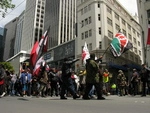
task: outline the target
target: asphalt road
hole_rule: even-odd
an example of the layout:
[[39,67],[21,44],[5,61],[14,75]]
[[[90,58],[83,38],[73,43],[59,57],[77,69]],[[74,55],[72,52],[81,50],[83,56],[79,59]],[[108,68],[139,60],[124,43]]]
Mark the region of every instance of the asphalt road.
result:
[[67,100],[60,100],[59,97],[35,98],[37,97],[14,97],[8,96],[1,98],[0,99],[0,113],[150,113],[150,96],[144,97],[136,96],[134,97],[130,96],[126,96],[120,97],[116,95],[111,95],[106,97],[106,100],[98,100],[94,99],[90,100],[82,100],[81,98],[79,99],[74,100],[71,98],[69,96]]

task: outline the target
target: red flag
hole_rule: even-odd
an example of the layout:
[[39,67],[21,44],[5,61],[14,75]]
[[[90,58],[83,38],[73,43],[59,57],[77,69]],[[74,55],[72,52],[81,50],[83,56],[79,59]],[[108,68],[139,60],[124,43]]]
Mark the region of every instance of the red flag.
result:
[[36,66],[35,65],[37,58],[37,54],[39,53],[36,53],[36,50],[39,45],[39,42],[37,40],[33,47],[30,55],[30,61],[32,66]]
[[42,56],[44,52],[47,52],[47,48],[48,36],[49,28],[47,31],[46,30],[44,34],[41,38],[39,43],[38,40],[34,45],[32,49],[30,58],[31,62],[31,63],[34,69],[34,67],[38,59]]
[[86,63],[86,61],[89,57],[90,59],[90,54],[88,49],[87,46],[86,41],[82,51],[82,59],[84,63],[85,65]]
[[48,37],[48,31],[49,30],[45,31],[44,35],[42,37],[36,50],[36,53],[38,53],[37,56],[37,60],[41,57],[44,52],[47,52],[47,43],[48,39],[47,41]]
[[148,26],[148,34],[147,41],[147,45],[150,45],[150,23]]
[[38,76],[38,75],[40,71],[41,65],[45,65],[45,61],[42,56],[36,63],[34,68],[33,73],[34,76]]

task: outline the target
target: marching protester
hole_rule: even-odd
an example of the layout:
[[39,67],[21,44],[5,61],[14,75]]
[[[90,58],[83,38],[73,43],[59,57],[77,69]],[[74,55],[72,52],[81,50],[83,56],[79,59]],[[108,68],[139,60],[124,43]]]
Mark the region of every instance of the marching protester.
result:
[[28,78],[26,70],[22,69],[20,80],[20,82],[22,86],[22,93],[23,97],[26,97],[28,88],[28,84],[27,83],[28,79],[27,76]]
[[138,94],[138,85],[139,79],[139,75],[136,69],[133,69],[133,72],[131,80],[132,88],[132,95],[134,96]]
[[108,69],[105,69],[103,73],[103,88],[104,94],[108,96],[110,94],[109,89],[110,89],[109,86],[110,88],[109,84],[110,86],[109,81],[109,73]]
[[84,91],[86,83],[85,81],[86,77],[86,70],[84,69],[85,70],[80,70],[79,75],[78,73],[79,79],[79,95],[83,95],[84,93]]
[[13,95],[11,96],[15,95],[15,83],[17,79],[17,77],[15,73],[13,72],[15,71],[11,71],[11,75],[10,73],[11,78],[11,82],[10,91],[10,95]]
[[142,66],[140,74],[142,85],[142,95],[140,96],[144,97],[142,96],[146,96],[146,87],[148,87],[149,89],[148,79],[150,71],[147,67],[146,64],[142,64]]
[[64,58],[64,61],[62,67],[62,77],[61,75],[62,82],[61,86],[60,99],[67,99],[65,96],[67,88],[68,90],[72,95],[73,97],[73,99],[80,98],[80,97],[77,93],[75,89],[75,87],[72,80],[71,75],[73,70],[72,67],[73,63],[74,63],[80,59],[75,59],[71,60],[67,58]]
[[102,96],[102,90],[100,86],[100,82],[99,79],[100,81],[99,74],[99,67],[96,61],[95,60],[95,54],[90,54],[90,58],[88,60],[87,58],[86,67],[86,86],[84,94],[82,98],[86,100],[90,99],[89,94],[89,93],[93,86],[94,84],[97,94],[97,99],[102,100],[106,99],[103,97]]
[[30,96],[31,96],[31,92],[32,80],[32,76],[31,72],[29,68],[27,68],[27,89],[28,87],[27,91],[27,95]]
[[39,82],[40,86],[38,92],[38,96],[46,97],[45,96],[45,92],[47,87],[48,81],[48,76],[46,68],[46,64],[44,62],[41,66],[41,69],[39,75]]
[[122,70],[119,70],[118,73],[119,73],[117,77],[117,82],[118,92],[120,96],[125,96],[125,92],[126,82],[126,78]]
[[6,92],[5,94],[5,77],[6,75],[5,70],[2,64],[0,64],[0,97],[1,97],[5,96]]
[[52,68],[49,73],[49,77],[50,81],[51,91],[50,96],[52,97],[55,90],[55,96],[58,96],[58,87],[59,77],[58,76],[55,68]]

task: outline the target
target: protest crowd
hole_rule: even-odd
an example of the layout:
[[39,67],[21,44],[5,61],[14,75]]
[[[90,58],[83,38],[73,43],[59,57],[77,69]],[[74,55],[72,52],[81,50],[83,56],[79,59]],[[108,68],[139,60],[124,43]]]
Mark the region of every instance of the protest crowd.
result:
[[39,74],[38,76],[34,76],[32,75],[32,71],[28,68],[26,67],[21,69],[21,74],[19,75],[15,74],[15,72],[5,69],[3,65],[1,63],[0,68],[0,97],[9,96],[19,96],[24,97],[28,96],[29,97],[34,96],[38,98],[39,97],[46,97],[50,96],[51,97],[56,96],[56,97],[60,96],[60,99],[67,99],[67,97],[71,97],[74,99],[80,98],[85,99],[89,99],[96,98],[101,100],[106,99],[102,96],[116,95],[121,96],[131,95],[130,96],[140,95],[143,96],[150,95],[150,72],[149,68],[147,68],[145,64],[143,64],[141,70],[139,70],[133,69],[130,76],[130,81],[128,76],[124,74],[123,70],[118,70],[118,74],[115,82],[111,80],[113,76],[113,74],[109,72],[109,70],[105,68],[104,70],[98,60],[94,60],[93,55],[95,54],[90,54],[91,58],[88,59],[85,68],[76,71],[71,68],[73,63],[74,63],[80,59],[73,59],[71,60],[67,58],[64,59],[64,62],[61,69],[51,68],[47,69],[46,62],[45,64],[41,64]]

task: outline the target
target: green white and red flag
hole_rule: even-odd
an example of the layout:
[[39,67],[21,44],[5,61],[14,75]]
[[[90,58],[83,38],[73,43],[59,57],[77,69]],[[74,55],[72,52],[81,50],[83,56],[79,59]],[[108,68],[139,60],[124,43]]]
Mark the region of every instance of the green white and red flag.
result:
[[131,42],[129,42],[129,41],[125,35],[121,33],[117,33],[115,36],[115,39],[114,37],[110,45],[111,47],[111,51],[114,57],[118,57],[122,55],[122,53],[123,53],[128,50],[132,48],[133,48],[133,46]]

